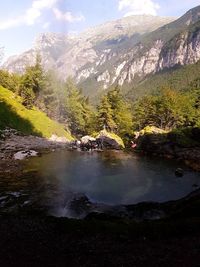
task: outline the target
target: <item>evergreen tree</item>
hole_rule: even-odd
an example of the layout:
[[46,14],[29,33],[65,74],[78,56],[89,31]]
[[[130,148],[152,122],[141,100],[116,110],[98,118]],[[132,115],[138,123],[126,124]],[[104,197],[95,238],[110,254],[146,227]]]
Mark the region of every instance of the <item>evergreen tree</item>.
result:
[[17,74],[10,74],[8,71],[4,70],[0,70],[0,85],[14,92],[18,93],[20,81],[20,76]]
[[107,95],[106,95],[102,97],[100,105],[98,107],[98,125],[100,128],[98,129],[103,129],[104,127],[108,130],[110,131],[114,131],[117,127],[117,126],[114,120],[113,119],[114,116],[112,107],[111,106],[110,102]]
[[30,107],[34,104],[39,105],[40,101],[39,96],[45,85],[45,76],[41,63],[41,59],[39,55],[37,55],[36,60],[36,62],[34,66],[28,66],[26,69],[25,73],[22,77],[22,78],[19,90],[19,94],[23,97],[24,101],[23,102],[26,106]]
[[84,97],[79,89],[75,86],[74,82],[70,79],[68,79],[66,83],[66,86],[65,91],[66,89],[65,98],[65,115],[67,119],[68,124],[73,134],[84,134],[88,133],[88,124],[90,123],[90,119],[92,115],[92,111],[88,103],[88,99]]
[[40,99],[39,104],[40,102],[40,109],[41,109],[46,112],[48,116],[54,119],[58,120],[60,119],[59,108],[59,96],[58,92],[60,85],[60,83],[57,78],[54,72],[52,71],[48,71],[45,78],[45,86],[43,86],[42,90],[39,97]]
[[112,117],[116,125],[116,127],[115,131],[121,136],[129,135],[131,134],[133,130],[133,126],[132,117],[131,108],[128,102],[126,101],[125,100],[118,87],[117,87],[110,91],[107,94],[109,102],[111,106],[112,112]]

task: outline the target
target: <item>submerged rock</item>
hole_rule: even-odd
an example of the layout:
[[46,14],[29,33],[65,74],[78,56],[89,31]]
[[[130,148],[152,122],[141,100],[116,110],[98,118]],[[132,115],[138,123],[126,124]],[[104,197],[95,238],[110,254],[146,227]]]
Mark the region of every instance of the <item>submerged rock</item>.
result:
[[181,168],[177,168],[175,171],[175,175],[178,177],[183,177],[184,173],[183,169]]

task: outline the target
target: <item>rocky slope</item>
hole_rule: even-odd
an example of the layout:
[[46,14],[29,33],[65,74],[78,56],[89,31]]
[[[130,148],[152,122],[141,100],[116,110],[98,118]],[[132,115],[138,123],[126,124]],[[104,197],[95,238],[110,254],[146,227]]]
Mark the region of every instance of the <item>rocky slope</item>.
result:
[[174,20],[174,18],[166,17],[146,16],[132,16],[120,19],[120,20],[110,22],[91,28],[84,32],[76,36],[51,33],[46,33],[42,34],[36,39],[34,47],[21,55],[11,57],[4,63],[3,67],[11,72],[23,72],[26,66],[34,64],[36,54],[40,52],[44,67],[48,69],[56,69],[61,78],[65,78],[68,76],[76,77],[78,83],[79,82],[98,72],[98,68],[118,53],[115,51],[122,47],[126,50],[126,46],[131,46],[139,40],[143,34],[151,32],[161,26]]
[[[87,73],[90,73],[89,80],[83,80],[83,87],[90,85],[92,88],[98,81],[98,86],[106,89],[112,85],[117,84],[125,86],[133,85],[133,82],[141,81],[146,75],[153,74],[167,68],[171,68],[178,65],[195,64],[200,58],[200,6],[189,11],[183,16],[177,20],[166,25],[148,34],[143,35],[135,45],[125,47],[127,48],[124,52],[125,42],[123,44],[122,48],[118,49],[117,52],[109,51],[106,58],[101,66],[98,65],[95,69],[91,66],[87,69]],[[79,75],[79,77],[83,76],[86,71],[85,68]]]

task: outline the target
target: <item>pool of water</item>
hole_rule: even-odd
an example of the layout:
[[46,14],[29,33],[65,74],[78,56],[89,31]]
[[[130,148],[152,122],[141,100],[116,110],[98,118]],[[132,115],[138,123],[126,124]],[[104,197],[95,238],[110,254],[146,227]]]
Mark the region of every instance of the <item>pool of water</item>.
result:
[[[133,204],[145,201],[150,201],[163,202],[182,198],[195,189],[200,185],[200,177],[199,173],[194,172],[177,162],[172,160],[166,160],[158,158],[153,158],[125,153],[121,151],[89,152],[70,151],[57,151],[37,157],[29,159],[24,162],[24,168],[23,175],[16,179],[15,177],[1,178],[0,183],[0,210],[10,211],[28,207],[40,210],[45,210],[50,213],[61,210],[66,207],[66,203],[76,195],[86,195],[92,203],[102,203],[110,205],[129,204]],[[184,176],[178,179],[174,173],[177,167],[184,168]],[[61,213],[65,216],[67,214]]]

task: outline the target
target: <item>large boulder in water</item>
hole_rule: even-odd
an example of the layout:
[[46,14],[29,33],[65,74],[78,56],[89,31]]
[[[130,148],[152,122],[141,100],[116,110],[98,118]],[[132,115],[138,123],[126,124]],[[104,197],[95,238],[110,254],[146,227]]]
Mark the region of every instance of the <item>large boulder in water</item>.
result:
[[141,136],[143,136],[149,134],[154,135],[165,134],[168,132],[164,130],[154,126],[146,126],[145,128],[137,132],[135,132],[135,135],[136,139],[140,137]]
[[123,141],[119,136],[113,133],[107,132],[106,130],[102,130],[97,136],[98,137],[96,137],[98,141],[102,144],[102,148],[117,149],[121,149],[125,148]]
[[148,126],[138,132],[135,132],[135,138],[137,145],[137,149],[142,150],[146,152],[160,154],[162,154],[162,151],[166,150],[165,151],[170,154],[171,152],[168,142],[167,135],[168,132],[158,128],[154,126]]

